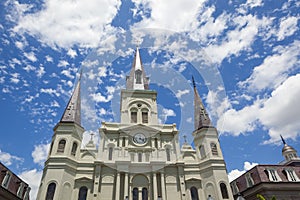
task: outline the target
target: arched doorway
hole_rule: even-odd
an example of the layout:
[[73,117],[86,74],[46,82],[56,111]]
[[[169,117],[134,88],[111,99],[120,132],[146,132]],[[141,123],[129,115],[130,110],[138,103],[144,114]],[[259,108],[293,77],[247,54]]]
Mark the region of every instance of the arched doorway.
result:
[[148,200],[149,198],[149,182],[148,178],[144,175],[140,174],[136,175],[132,178],[132,194],[133,200]]

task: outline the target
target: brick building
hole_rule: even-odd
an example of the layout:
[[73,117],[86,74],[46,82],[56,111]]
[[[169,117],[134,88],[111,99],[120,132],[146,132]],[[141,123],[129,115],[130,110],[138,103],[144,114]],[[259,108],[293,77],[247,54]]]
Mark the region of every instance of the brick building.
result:
[[0,181],[1,185],[0,190],[0,199],[3,200],[29,200],[29,196],[30,188],[28,184],[26,183],[16,175],[0,162]]
[[235,199],[237,198],[238,194],[240,194],[247,200],[257,200],[256,195],[259,194],[263,195],[267,199],[271,199],[274,195],[276,198],[276,200],[300,200],[300,159],[297,154],[296,150],[292,147],[286,144],[283,138],[282,139],[284,146],[282,150],[282,155],[286,159],[277,165],[258,165],[254,167],[237,178],[230,183]]

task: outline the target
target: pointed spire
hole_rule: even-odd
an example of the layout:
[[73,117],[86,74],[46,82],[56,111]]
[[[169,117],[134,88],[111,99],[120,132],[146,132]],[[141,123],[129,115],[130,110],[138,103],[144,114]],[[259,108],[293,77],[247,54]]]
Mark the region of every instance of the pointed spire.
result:
[[66,108],[60,121],[63,122],[74,122],[80,125],[81,125],[81,101],[80,90],[82,71],[80,72],[80,76],[77,84],[70,99]]
[[281,139],[284,145],[286,145],[286,143],[284,139],[280,133],[280,135]]
[[148,90],[149,88],[149,80],[145,73],[142,63],[140,55],[139,49],[137,46],[134,59],[132,64],[132,68],[129,76],[127,76],[126,81],[126,87],[127,89],[140,90]]
[[192,79],[194,90],[194,124],[195,130],[197,130],[204,127],[211,127],[211,121],[209,117],[201,99],[198,93],[195,82],[194,78],[192,75]]

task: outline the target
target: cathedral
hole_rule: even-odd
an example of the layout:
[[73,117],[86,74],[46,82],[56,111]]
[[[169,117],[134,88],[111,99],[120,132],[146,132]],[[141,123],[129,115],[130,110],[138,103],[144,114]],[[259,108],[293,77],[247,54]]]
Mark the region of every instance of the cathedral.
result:
[[194,131],[190,133],[193,137],[193,147],[186,142],[180,146],[179,141],[179,132],[174,124],[160,124],[158,119],[157,92],[149,88],[149,79],[146,74],[141,59],[138,47],[134,57],[130,73],[126,78],[126,88],[121,90],[120,107],[120,122],[103,122],[99,128],[100,142],[96,145],[91,139],[84,148],[80,148],[82,143],[82,135],[85,131],[81,124],[81,109],[80,78],[77,84],[60,121],[55,127],[49,154],[45,164],[37,198],[39,200],[143,200],[234,200],[229,183],[226,168],[218,138],[218,132],[212,124],[196,88],[196,83],[193,79],[194,97]]

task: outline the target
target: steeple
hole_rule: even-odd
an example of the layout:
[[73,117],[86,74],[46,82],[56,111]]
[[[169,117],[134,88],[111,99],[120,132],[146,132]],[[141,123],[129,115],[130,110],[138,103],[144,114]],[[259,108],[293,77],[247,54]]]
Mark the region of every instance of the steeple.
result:
[[60,121],[63,122],[74,122],[78,124],[79,125],[81,125],[81,98],[80,96],[81,74],[80,77],[76,86],[70,99],[66,108]]
[[282,149],[282,156],[286,159],[284,160],[288,161],[295,159],[298,159],[297,151],[291,146],[290,146],[287,144],[281,134],[280,136],[282,141],[284,145],[284,147]]
[[143,65],[142,64],[138,47],[136,49],[135,56],[133,62],[131,71],[129,76],[126,77],[126,89],[129,90],[148,90],[149,88],[149,78],[147,77],[146,76]]
[[192,77],[192,79],[194,90],[194,124],[195,130],[197,130],[204,127],[211,127],[211,121],[209,117],[201,99],[198,93],[194,79],[193,75]]

